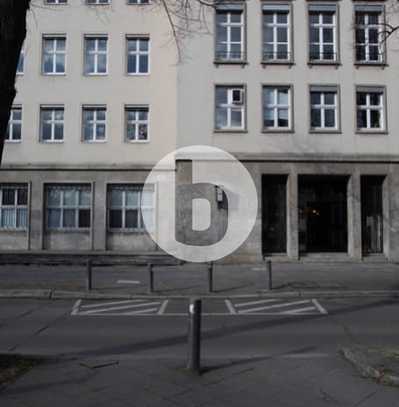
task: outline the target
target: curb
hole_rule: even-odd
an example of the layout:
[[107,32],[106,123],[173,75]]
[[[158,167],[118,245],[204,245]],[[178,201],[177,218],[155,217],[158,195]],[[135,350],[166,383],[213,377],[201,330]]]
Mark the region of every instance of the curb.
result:
[[393,375],[377,369],[367,363],[366,358],[360,349],[354,350],[347,348],[342,348],[341,351],[343,357],[353,365],[363,377],[371,378],[382,384],[394,386],[399,386],[399,376]]
[[170,298],[184,299],[196,296],[203,298],[295,298],[306,298],[310,297],[325,298],[399,298],[399,290],[335,290],[321,291],[323,290],[291,291],[280,292],[276,291],[262,291],[251,294],[208,294],[195,293],[189,294],[169,294],[171,295],[160,294],[156,292],[152,293],[133,294],[125,293],[105,293],[97,291],[75,291],[44,289],[0,289],[0,299],[51,299],[55,300],[70,299],[87,299],[91,300],[112,299],[153,298],[167,299]]

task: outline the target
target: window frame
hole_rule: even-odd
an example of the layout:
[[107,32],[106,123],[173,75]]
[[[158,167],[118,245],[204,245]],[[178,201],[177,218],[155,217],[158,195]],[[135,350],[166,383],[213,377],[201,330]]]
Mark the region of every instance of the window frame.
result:
[[[308,91],[309,105],[309,133],[318,134],[342,134],[341,123],[341,100],[340,85],[336,84],[311,84]],[[325,109],[331,109],[331,106],[335,107],[335,127],[312,127],[312,110],[311,94],[312,92],[329,93],[335,93],[335,105],[325,105],[320,103],[321,119],[322,123]]]
[[[261,125],[262,133],[294,133],[294,105],[293,88],[292,84],[278,84],[264,83],[261,87],[261,104],[262,110],[261,121],[262,119]],[[274,91],[281,89],[288,89],[288,115],[289,127],[267,127],[264,125],[266,104],[265,106],[264,92],[266,88],[270,88]],[[278,104],[273,105],[273,110],[278,112],[279,108],[286,108]],[[274,111],[274,120],[276,119]],[[277,116],[277,123],[278,121],[278,114]],[[277,96],[278,99],[278,93]]]
[[88,6],[106,6],[111,4],[111,0],[85,0],[85,4]]
[[[84,34],[83,39],[83,75],[87,77],[106,76],[109,74],[109,38],[108,34]],[[86,63],[88,55],[87,52],[87,40],[93,40],[93,39],[97,41],[102,40],[106,40],[106,51],[98,51],[98,42],[96,42],[96,49],[94,53],[94,62],[95,72],[86,72]],[[105,72],[98,72],[98,55],[103,53],[106,57]]]
[[68,4],[68,0],[44,0],[44,3],[47,5],[52,5],[50,6],[56,5],[54,6],[62,5],[66,5]]
[[[39,120],[40,124],[39,135],[39,142],[45,144],[58,144],[64,142],[65,134],[65,109],[64,105],[40,105],[40,110],[39,114],[40,114]],[[51,139],[47,140],[43,139],[43,125],[44,123],[42,117],[42,113],[47,110],[51,111],[52,118],[49,122],[51,126]],[[62,111],[63,115],[62,124],[62,132],[63,138],[58,140],[54,138],[55,132],[55,126],[62,121],[55,119],[55,111]]]
[[[149,35],[135,35],[127,34],[125,37],[125,56],[126,60],[125,67],[125,71],[127,76],[146,76],[150,75],[151,65],[151,41]],[[139,68],[139,63],[140,55],[147,55],[148,60],[147,65],[148,67],[147,72],[129,72],[128,67],[129,55],[136,55],[136,68]],[[135,52],[129,52],[129,40],[134,40],[138,41],[143,40],[147,40],[148,44],[148,51],[140,51],[139,49]],[[139,42],[138,45],[139,48]]]
[[[82,114],[81,123],[82,123],[81,128],[81,142],[84,143],[91,144],[102,143],[106,143],[107,141],[107,105],[104,104],[102,105],[85,104],[81,106],[81,116]],[[105,130],[105,135],[104,139],[97,139],[96,137],[92,139],[88,140],[85,139],[84,126],[85,125],[84,118],[84,114],[85,110],[93,110],[96,112],[95,116],[97,116],[97,110],[105,110],[105,120],[101,120],[100,122],[104,122]],[[98,134],[93,130],[97,130],[97,122],[98,120],[96,118],[95,122],[95,126],[92,131],[96,134]]]
[[[132,143],[133,144],[137,143],[141,144],[150,143],[150,110],[149,105],[137,105],[125,104],[124,107],[124,142],[128,143],[128,144]],[[138,120],[132,121],[137,125],[146,124],[147,128],[147,137],[144,141],[137,138],[133,139],[129,139],[127,135],[128,135],[128,127],[127,129],[128,123],[127,117],[129,111],[135,111],[137,118],[137,113],[137,112],[141,111],[146,110],[147,114],[147,120],[145,121]]]
[[[24,75],[25,65],[25,44],[23,44],[21,48],[18,62],[17,66],[16,75],[18,76],[22,76]],[[20,67],[21,65],[22,69],[20,71]]]
[[[142,209],[152,210],[152,219],[154,228],[155,230],[156,208],[156,184],[152,185],[152,205],[143,207],[141,206],[143,189],[149,186],[145,184],[135,183],[117,183],[111,182],[106,184],[106,215],[107,219],[106,224],[106,230],[111,233],[138,234],[146,234],[149,232],[145,227],[142,221]],[[111,210],[118,210],[122,211],[122,220],[121,218],[122,227],[118,228],[110,226],[110,214]],[[137,210],[137,228],[126,227],[126,210]],[[112,190],[118,190],[118,189],[122,191],[122,205],[114,206],[111,205],[111,194]],[[126,194],[129,190],[138,192],[138,205],[127,205]]]
[[[388,127],[387,110],[388,106],[387,101],[387,90],[385,86],[369,85],[356,85],[355,88],[355,134],[388,134]],[[380,122],[383,126],[379,128],[359,128],[358,125],[357,114],[358,116],[358,108],[357,99],[358,93],[380,93],[381,97],[382,107],[381,105],[382,118],[380,115]],[[370,121],[370,116],[367,112],[367,121]],[[374,105],[367,104],[362,106],[369,107]],[[367,111],[375,110],[379,110],[377,109],[370,109]],[[365,108],[360,110],[366,110]],[[369,99],[369,96],[366,98]]]
[[[0,232],[13,231],[23,232],[27,232],[29,228],[29,217],[30,195],[30,189],[28,183],[0,183]],[[13,209],[15,212],[15,220],[14,225],[10,227],[6,227],[2,226],[3,222],[3,209]],[[14,204],[10,205],[3,205],[3,189],[14,189]],[[18,209],[26,209],[26,223],[24,226],[20,227],[17,226],[17,217]],[[26,189],[26,204],[18,204],[18,189]]]
[[[44,184],[44,193],[45,211],[44,215],[45,219],[45,227],[46,231],[55,232],[73,232],[77,233],[82,232],[87,232],[91,230],[93,225],[93,184],[85,182],[75,182],[71,183],[48,183]],[[66,189],[75,189],[75,193],[80,190],[89,190],[90,202],[88,205],[79,205],[79,199],[80,195],[76,194],[74,205],[64,205],[63,196]],[[48,199],[48,191],[52,188],[59,188],[61,192],[60,197],[60,206],[54,206],[56,205],[49,206]],[[75,227],[63,227],[64,210],[75,210]],[[60,210],[60,226],[55,227],[53,226],[49,226],[49,209],[55,209]],[[79,210],[89,210],[90,225],[86,227],[79,227]]]
[[[247,133],[247,88],[245,84],[221,84],[219,83],[214,85],[214,133]],[[242,127],[232,127],[218,128],[216,124],[217,112],[218,105],[217,102],[217,88],[227,88],[228,92],[227,98],[232,100],[232,93],[235,91],[240,89],[243,93],[244,100],[241,106],[242,118]],[[229,109],[228,112],[230,111],[230,123],[231,121],[231,111],[235,105],[227,103],[225,108]],[[229,123],[229,112],[227,115],[227,120]],[[231,96],[228,96],[230,92]],[[235,106],[240,106],[239,104]]]
[[[45,76],[65,76],[67,68],[67,38],[66,34],[42,34],[42,43],[41,66],[41,74]],[[65,47],[64,51],[58,51],[53,47],[52,51],[50,54],[52,57],[52,65],[53,71],[49,72],[45,72],[45,59],[44,57],[46,53],[45,48],[45,40],[51,40],[56,41],[59,39],[65,41]],[[57,72],[53,69],[56,68],[57,55],[61,55],[60,54],[64,56],[64,72]]]
[[[22,142],[22,138],[23,116],[23,112],[22,105],[18,104],[17,105],[13,105],[11,108],[10,115],[4,140],[6,144],[7,143],[20,143]],[[20,126],[20,139],[15,139],[13,135],[12,138],[7,138],[7,134],[9,136],[14,133],[14,124],[19,124]],[[20,110],[21,115],[21,119],[17,120],[13,119],[14,111],[15,110]],[[12,132],[10,132],[10,127],[11,125]]]
[[[356,66],[383,66],[387,65],[387,50],[386,41],[382,44],[378,43],[379,54],[381,55],[381,59],[377,61],[367,60],[362,61],[357,59],[357,48],[358,44],[357,39],[357,33],[358,25],[356,21],[357,13],[378,13],[381,20],[377,27],[386,23],[386,12],[385,5],[373,3],[369,4],[362,3],[358,5],[355,4],[353,8],[353,19],[354,23],[353,36],[353,42],[354,48],[353,52],[354,64]],[[371,44],[364,43],[364,47],[366,48],[365,55],[369,54],[369,48]],[[365,24],[363,29],[366,30],[366,26]],[[368,27],[367,31],[370,29]]]
[[[308,49],[308,65],[340,65],[340,17],[338,0],[334,0],[325,2],[322,0],[310,1],[307,7],[307,13]],[[323,54],[324,46],[330,44],[321,41],[323,34],[320,36],[323,31],[323,28],[333,28],[333,52],[336,58],[330,59],[311,59],[311,27],[312,29],[311,20],[311,13],[318,13],[319,17],[319,22],[317,23],[319,34],[319,56]],[[326,24],[320,23],[320,16],[323,12],[327,13],[329,12],[333,14],[333,24]]]
[[147,2],[143,2],[143,0],[137,0],[137,1],[138,2],[134,3],[129,2],[132,0],[126,0],[126,4],[128,5],[137,6],[145,6],[151,4],[151,0],[144,0],[145,1]]
[[[239,64],[243,65],[247,64],[247,20],[246,1],[235,1],[233,0],[224,4],[220,3],[220,4],[216,6],[214,13],[214,64],[218,65],[223,64]],[[217,16],[218,12],[230,13],[239,12],[242,16],[242,20],[240,24],[237,23],[233,23],[233,26],[241,26],[241,54],[242,54],[240,58],[222,57],[218,56],[218,38],[217,40],[218,27]],[[232,30],[230,29],[227,34],[226,44],[232,44],[227,39],[232,36],[228,34]],[[226,26],[231,27],[231,21],[229,25]]]
[[[294,12],[291,1],[282,2],[278,0],[269,4],[267,1],[263,0],[261,4],[261,65],[294,65],[294,54],[293,17],[293,12]],[[264,21],[264,15],[268,12],[275,13],[287,10],[287,22],[286,26],[288,31],[287,36],[287,41],[288,51],[287,49],[288,59],[275,59],[277,58],[269,59],[265,59],[265,49],[264,32],[266,25]],[[276,28],[280,25],[278,23],[274,23]],[[277,32],[273,33],[277,36]],[[275,48],[273,52],[276,52]],[[266,9],[269,7],[271,9]],[[285,24],[280,24],[283,26]]]

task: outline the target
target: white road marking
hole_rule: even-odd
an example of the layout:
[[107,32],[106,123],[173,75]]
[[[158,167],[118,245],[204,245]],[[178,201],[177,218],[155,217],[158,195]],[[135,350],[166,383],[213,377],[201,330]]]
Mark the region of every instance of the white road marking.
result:
[[167,306],[169,302],[169,300],[165,300],[162,305],[159,309],[158,313],[156,314],[160,315],[163,315],[165,312]]
[[82,301],[81,299],[80,299],[76,301],[72,309],[71,315],[74,315],[78,314],[80,306],[80,305]]
[[304,313],[308,311],[315,311],[315,307],[312,305],[313,306],[305,307],[301,308],[287,311],[282,312],[282,314],[289,315],[291,314],[292,315]]
[[265,303],[275,302],[279,300],[275,299],[267,299],[265,300],[254,301],[243,303],[234,304],[236,308],[239,307],[243,306],[256,305],[260,304]]
[[118,310],[129,309],[137,307],[142,307],[149,306],[158,305],[161,303],[159,302],[152,302],[148,303],[132,304],[128,305],[116,307],[98,309],[86,311],[82,311],[81,314],[87,315],[97,313],[105,313],[109,311],[114,311]]
[[122,315],[131,315],[144,314],[157,313],[155,312],[159,309],[157,308],[149,308],[151,309],[138,310],[130,312],[123,313]]
[[231,314],[236,314],[236,311],[231,301],[227,299],[225,301],[226,306],[230,313]]
[[293,354],[282,355],[279,357],[284,358],[302,359],[315,358],[324,358],[331,357],[333,356],[327,353],[295,353]]
[[101,303],[92,304],[84,305],[81,306],[82,310],[84,308],[93,308],[107,306],[117,305],[126,304],[131,304],[145,301],[147,300],[141,299],[136,299],[134,300],[127,300],[115,302]]
[[260,307],[243,310],[239,310],[238,313],[241,314],[254,312],[263,311],[276,308],[286,307],[294,305],[298,305],[302,304],[309,303],[309,300],[305,300],[303,301],[299,301],[287,303],[276,304],[264,307]]
[[315,306],[321,314],[328,314],[327,310],[323,307],[321,305],[317,299],[312,299],[312,301]]
[[117,284],[141,284],[141,281],[135,280],[119,280],[118,279]]

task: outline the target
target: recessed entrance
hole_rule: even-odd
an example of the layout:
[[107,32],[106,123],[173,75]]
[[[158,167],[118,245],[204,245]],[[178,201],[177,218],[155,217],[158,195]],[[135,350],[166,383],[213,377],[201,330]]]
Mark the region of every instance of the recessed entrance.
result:
[[362,223],[362,244],[363,254],[383,253],[383,188],[384,176],[361,176],[361,201]]
[[347,252],[348,229],[347,224],[347,188],[348,176],[310,175],[303,175],[299,177],[299,246],[300,252]]

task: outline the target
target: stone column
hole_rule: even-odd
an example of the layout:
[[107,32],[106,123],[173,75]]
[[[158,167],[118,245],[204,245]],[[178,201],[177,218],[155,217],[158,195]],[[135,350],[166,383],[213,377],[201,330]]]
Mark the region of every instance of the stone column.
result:
[[287,253],[289,258],[295,259],[299,259],[299,239],[298,216],[298,176],[296,171],[292,171],[288,177],[287,184]]
[[92,217],[92,249],[95,250],[102,251],[106,250],[107,227],[106,223],[107,199],[107,184],[103,179],[97,178],[96,181],[92,185],[93,190]]
[[30,189],[30,216],[29,239],[28,249],[34,251],[40,250],[44,249],[44,230],[45,208],[45,196],[44,185],[42,177],[37,173],[36,176],[32,176],[31,180]]
[[361,177],[358,169],[356,168],[354,172],[351,176],[348,182],[347,194],[348,212],[348,253],[353,259],[362,260],[362,236],[361,213]]

